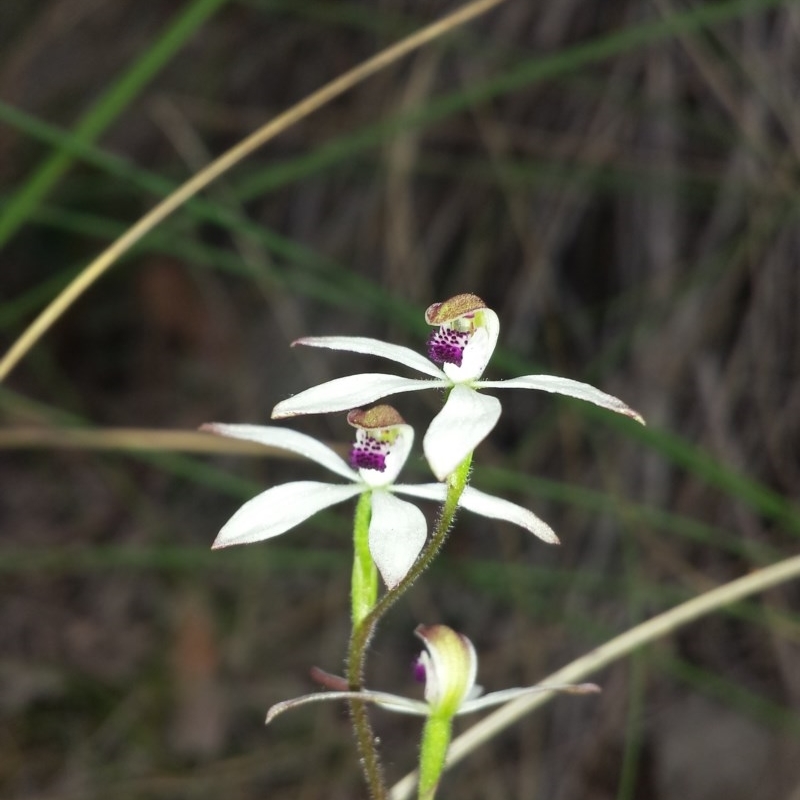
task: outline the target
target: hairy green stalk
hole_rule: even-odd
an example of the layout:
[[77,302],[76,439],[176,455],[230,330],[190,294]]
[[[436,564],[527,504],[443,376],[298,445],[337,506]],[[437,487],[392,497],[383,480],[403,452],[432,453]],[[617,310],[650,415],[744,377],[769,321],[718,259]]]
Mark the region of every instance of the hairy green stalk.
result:
[[428,718],[425,725],[420,752],[419,783],[419,800],[433,800],[444,768],[446,756],[452,734],[452,715],[440,716],[435,715]]
[[[350,691],[360,691],[363,687],[364,671],[368,647],[379,622],[388,611],[408,590],[417,579],[431,564],[441,549],[453,524],[459,500],[468,483],[472,459],[471,453],[447,479],[447,494],[433,533],[414,564],[399,584],[385,594],[359,623],[353,627],[348,650],[347,678]],[[352,723],[363,772],[373,800],[382,800],[389,796],[386,788],[381,764],[365,703],[353,699],[350,703]]]
[[375,605],[378,593],[378,578],[377,569],[370,553],[368,536],[371,517],[371,492],[365,492],[360,495],[356,508],[354,523],[354,556],[351,589],[351,603],[352,625],[355,630],[363,620]]

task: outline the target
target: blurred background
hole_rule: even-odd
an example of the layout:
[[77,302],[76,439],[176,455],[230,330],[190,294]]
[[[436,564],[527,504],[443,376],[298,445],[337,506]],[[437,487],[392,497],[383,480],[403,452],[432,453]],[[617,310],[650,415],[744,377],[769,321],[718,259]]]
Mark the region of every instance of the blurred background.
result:
[[[785,0],[613,0],[601,4],[509,2],[378,74],[279,137],[165,222],[73,306],[0,388],[0,720],[0,795],[10,798],[363,798],[345,710],[329,705],[301,709],[263,727],[271,703],[313,690],[308,668],[342,671],[347,634],[351,506],[344,505],[269,543],[210,553],[217,530],[246,498],[287,479],[329,479],[313,464],[243,453],[204,454],[189,433],[208,420],[267,423],[272,406],[291,393],[342,374],[395,367],[363,356],[289,348],[300,334],[366,334],[425,351],[424,308],[459,292],[476,292],[501,316],[501,338],[488,377],[545,372],[590,382],[632,404],[649,420],[647,429],[587,405],[531,392],[499,391],[505,414],[477,453],[473,485],[528,506],[554,526],[564,544],[553,549],[514,527],[463,515],[438,564],[388,617],[375,640],[367,682],[383,690],[418,694],[410,675],[416,623],[444,622],[471,636],[481,655],[479,681],[489,690],[531,683],[644,619],[715,586],[796,553],[800,524],[800,291],[798,205],[800,142],[800,3]],[[42,307],[99,252],[169,191],[257,127],[347,69],[457,6],[449,0],[40,0],[0,3],[0,337],[5,351]],[[800,798],[800,623],[797,585],[787,585],[700,621],[597,675],[602,696],[558,699],[484,747],[446,777],[442,796],[567,800]],[[420,722],[374,713],[392,781],[414,766]],[[352,434],[342,415],[298,420],[292,427],[345,446]],[[426,392],[393,401],[407,420],[423,429],[442,399]],[[430,480],[417,450],[405,471],[408,481]]]

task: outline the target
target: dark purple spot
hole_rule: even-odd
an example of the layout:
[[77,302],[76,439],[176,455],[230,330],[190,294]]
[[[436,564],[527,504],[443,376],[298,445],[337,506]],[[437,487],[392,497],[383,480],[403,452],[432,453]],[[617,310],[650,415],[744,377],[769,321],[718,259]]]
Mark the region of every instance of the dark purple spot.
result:
[[426,671],[425,666],[421,658],[415,660],[413,667],[413,676],[415,681],[419,683],[425,683],[426,679]]
[[389,450],[388,446],[371,437],[366,437],[361,440],[356,442],[351,449],[349,455],[349,463],[352,468],[357,469],[368,469],[380,472],[384,472],[386,468],[386,456]]
[[469,333],[456,331],[450,328],[442,327],[431,333],[427,343],[428,357],[435,363],[440,365],[450,363],[460,367],[463,359],[463,352],[470,338]]

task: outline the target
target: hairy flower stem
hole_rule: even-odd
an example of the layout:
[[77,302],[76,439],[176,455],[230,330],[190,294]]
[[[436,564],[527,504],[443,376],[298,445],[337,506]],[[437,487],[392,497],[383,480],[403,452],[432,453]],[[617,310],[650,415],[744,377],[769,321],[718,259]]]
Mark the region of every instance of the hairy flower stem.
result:
[[420,750],[419,785],[419,800],[433,800],[441,778],[451,737],[452,725],[452,716],[431,716],[426,723]]
[[[468,483],[472,458],[471,452],[453,473],[447,477],[447,494],[439,515],[435,530],[412,567],[403,579],[379,600],[361,622],[353,627],[348,650],[347,669],[347,680],[351,691],[360,691],[363,687],[364,671],[368,647],[380,620],[431,564],[441,549],[453,524],[459,500]],[[383,773],[365,703],[353,699],[350,703],[351,718],[364,776],[373,800],[387,800],[389,796],[385,784]]]
[[352,626],[356,628],[375,605],[378,593],[378,580],[377,569],[370,552],[369,545],[369,528],[371,516],[371,495],[368,491],[359,496],[354,521],[354,558],[351,585],[351,604]]

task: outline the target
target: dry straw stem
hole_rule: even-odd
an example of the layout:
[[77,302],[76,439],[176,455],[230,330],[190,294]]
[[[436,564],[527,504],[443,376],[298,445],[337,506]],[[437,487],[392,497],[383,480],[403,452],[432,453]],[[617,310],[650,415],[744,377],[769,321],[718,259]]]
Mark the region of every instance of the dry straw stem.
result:
[[[139,428],[108,428],[100,429],[69,427],[21,426],[0,429],[0,450],[31,449],[73,449],[107,451],[154,452],[178,452],[265,457],[293,460],[302,460],[301,456],[290,452],[248,441],[225,438],[208,433],[179,430],[158,430]],[[337,443],[325,443],[332,449],[345,456],[349,448]]]
[[[787,581],[800,576],[800,556],[795,556],[713,589],[641,624],[609,641],[544,679],[543,684],[573,683],[581,680],[649,643],[655,641],[712,612]],[[465,758],[470,753],[518,720],[554,697],[554,692],[520,699],[510,703],[479,722],[453,741],[445,768],[451,767]],[[391,789],[391,800],[405,800],[413,795],[416,785],[416,773],[409,773]]]
[[475,0],[440,20],[420,30],[381,52],[327,84],[262,127],[226,152],[164,199],[115,241],[93,261],[52,301],[15,342],[0,362],[0,381],[4,380],[24,356],[83,293],[96,281],[127,251],[179,207],[260,147],[287,129],[359,83],[413,51],[501,4],[504,0]]

